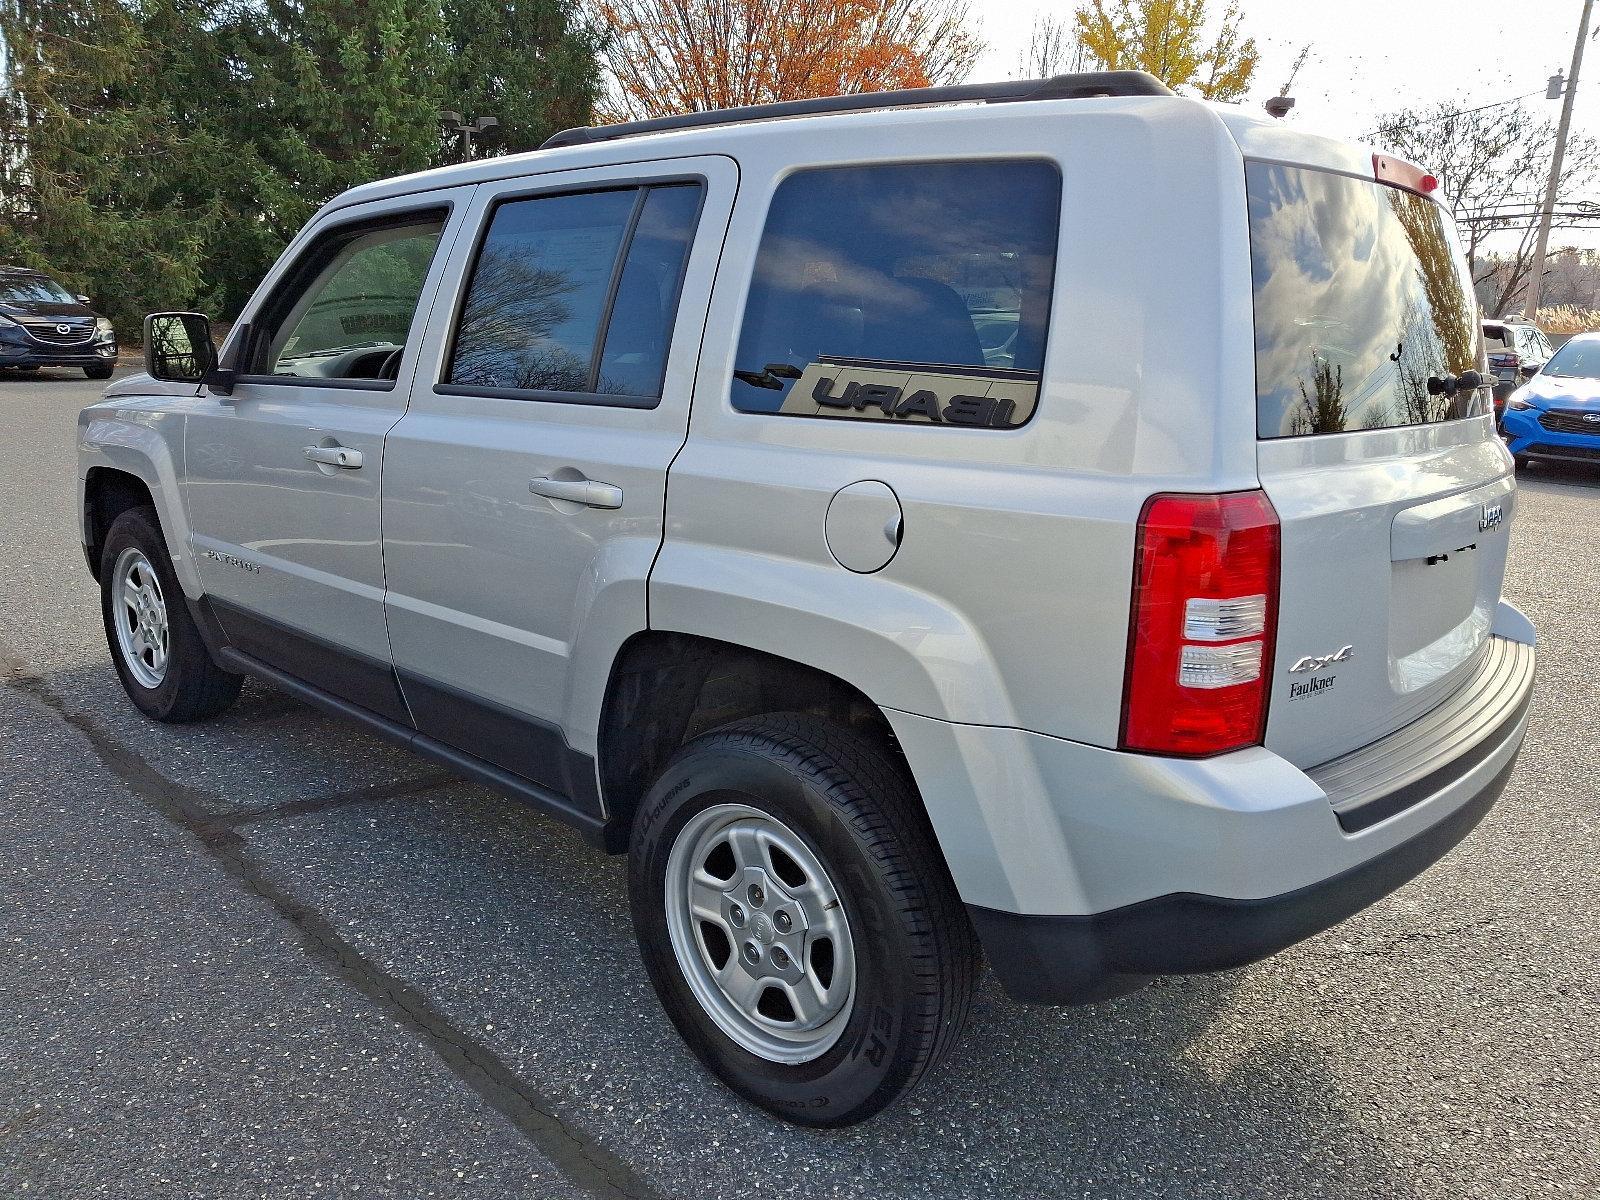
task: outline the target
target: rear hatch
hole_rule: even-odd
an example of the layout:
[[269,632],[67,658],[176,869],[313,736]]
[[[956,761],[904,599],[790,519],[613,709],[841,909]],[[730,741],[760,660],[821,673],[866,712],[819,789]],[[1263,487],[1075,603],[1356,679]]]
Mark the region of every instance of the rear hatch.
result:
[[1281,592],[1265,744],[1299,766],[1314,766],[1383,737],[1432,709],[1464,682],[1483,653],[1501,590],[1514,491],[1509,458],[1493,432],[1488,390],[1452,387],[1455,376],[1485,367],[1471,282],[1448,214],[1424,195],[1349,174],[1277,163],[1249,162],[1246,169],[1254,284],[1259,478],[1282,522]]

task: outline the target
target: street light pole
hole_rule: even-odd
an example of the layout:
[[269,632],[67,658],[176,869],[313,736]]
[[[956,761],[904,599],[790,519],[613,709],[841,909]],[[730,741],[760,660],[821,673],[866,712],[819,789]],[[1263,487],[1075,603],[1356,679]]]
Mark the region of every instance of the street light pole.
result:
[[458,112],[447,110],[438,113],[440,121],[450,132],[459,134],[462,140],[463,161],[472,160],[472,140],[475,135],[480,135],[489,129],[499,127],[498,118],[491,116],[479,116],[469,121]]
[[1524,313],[1530,320],[1537,320],[1538,311],[1553,211],[1556,205],[1560,178],[1585,44],[1594,0],[1585,0],[1577,38],[1574,49],[1557,130],[1550,174],[1541,213]]

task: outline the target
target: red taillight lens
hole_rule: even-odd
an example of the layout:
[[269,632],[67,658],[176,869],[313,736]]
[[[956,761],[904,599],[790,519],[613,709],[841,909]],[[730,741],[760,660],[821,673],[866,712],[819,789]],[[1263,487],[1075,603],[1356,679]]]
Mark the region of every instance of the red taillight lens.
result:
[[1262,490],[1218,495],[1158,494],[1145,504],[1139,524],[1121,739],[1123,749],[1192,757],[1213,755],[1262,741],[1271,673],[1279,583],[1279,525],[1276,513]]

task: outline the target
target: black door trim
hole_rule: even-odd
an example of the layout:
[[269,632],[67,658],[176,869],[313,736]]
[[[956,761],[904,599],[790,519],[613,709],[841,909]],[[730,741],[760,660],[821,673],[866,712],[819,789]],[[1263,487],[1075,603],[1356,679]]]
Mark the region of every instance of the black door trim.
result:
[[576,828],[595,848],[606,849],[605,822],[574,806],[570,800],[547,789],[315,687],[233,647],[223,647],[220,658],[230,670],[262,677],[304,702],[358,723],[367,731],[438,762],[474,782],[480,783],[562,820]]
[[294,678],[391,721],[410,727],[411,718],[392,665],[357,653],[213,597],[207,597],[228,643],[235,649]]
[[560,728],[410,671],[395,669],[402,694],[421,733],[567,797],[576,810],[586,812],[596,819],[604,818],[593,757],[571,748]]
[[560,730],[407,674],[406,685],[412,698],[422,697],[423,710],[436,717],[435,705],[452,707],[454,715],[437,723],[450,736],[540,771],[548,783],[415,728],[394,669],[209,597],[188,603],[214,659],[228,670],[261,677],[304,702],[357,723],[371,733],[438,762],[464,776],[567,822],[598,848],[611,852],[594,758],[567,745]]

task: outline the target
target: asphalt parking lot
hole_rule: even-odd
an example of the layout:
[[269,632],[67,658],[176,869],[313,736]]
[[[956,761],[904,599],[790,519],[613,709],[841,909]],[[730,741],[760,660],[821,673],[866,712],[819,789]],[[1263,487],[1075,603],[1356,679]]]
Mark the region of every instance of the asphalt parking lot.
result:
[[148,723],[126,702],[110,665],[73,518],[75,413],[100,387],[62,372],[0,380],[0,1162],[3,1197],[1076,1197],[1596,1197],[1600,1192],[1600,741],[1593,663],[1600,662],[1600,473],[1539,467],[1524,477],[1507,592],[1538,624],[1542,660],[1528,746],[1504,798],[1475,835],[1428,874],[1339,928],[1241,973],[1167,981],[1098,1008],[1053,1010],[1014,1005],[986,978],[964,1044],[907,1104],[838,1134],[795,1131],[743,1105],[701,1072],[658,1009],[632,945],[621,862],[592,854],[566,829],[254,683],[223,720],[179,729]]

